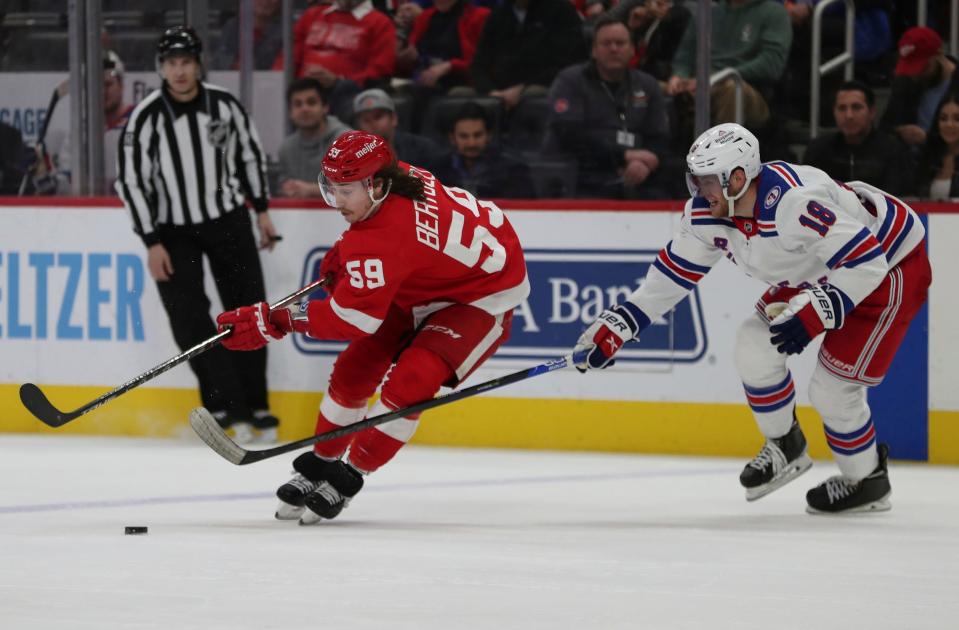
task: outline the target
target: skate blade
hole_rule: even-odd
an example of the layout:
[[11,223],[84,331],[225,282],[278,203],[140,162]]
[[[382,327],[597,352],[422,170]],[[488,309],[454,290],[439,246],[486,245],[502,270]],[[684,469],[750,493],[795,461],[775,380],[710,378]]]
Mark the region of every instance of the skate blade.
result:
[[305,510],[305,508],[301,506],[299,507],[290,505],[282,501],[275,512],[275,518],[278,520],[297,520],[301,517]]
[[860,514],[878,512],[885,512],[891,510],[890,493],[878,500],[861,506],[839,511],[830,511],[818,510],[807,504],[806,511],[808,514],[820,516],[840,516],[852,514]]
[[766,484],[752,488],[747,488],[745,494],[747,502],[752,502],[769,494],[785,485],[800,476],[811,468],[813,462],[806,452],[792,462],[777,475],[776,477]]
[[319,523],[323,520],[322,517],[311,510],[307,508],[304,508],[304,512],[299,519],[299,526],[311,526],[315,525]]

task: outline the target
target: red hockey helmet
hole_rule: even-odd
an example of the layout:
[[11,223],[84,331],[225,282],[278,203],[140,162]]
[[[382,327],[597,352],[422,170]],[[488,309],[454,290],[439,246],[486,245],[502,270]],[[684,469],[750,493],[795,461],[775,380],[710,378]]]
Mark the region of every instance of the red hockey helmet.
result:
[[333,207],[337,206],[335,187],[352,185],[364,188],[372,204],[370,210],[363,218],[367,218],[372,212],[388,195],[392,182],[388,182],[384,193],[378,198],[374,195],[373,174],[395,163],[396,159],[388,143],[382,138],[374,134],[360,131],[350,131],[341,134],[331,146],[322,160],[322,169],[318,177],[318,181],[322,195],[327,204]]
[[396,159],[387,141],[377,135],[361,131],[349,131],[340,135],[330,147],[322,161],[322,173],[330,183],[344,183],[362,180],[373,175],[380,170],[391,165]]

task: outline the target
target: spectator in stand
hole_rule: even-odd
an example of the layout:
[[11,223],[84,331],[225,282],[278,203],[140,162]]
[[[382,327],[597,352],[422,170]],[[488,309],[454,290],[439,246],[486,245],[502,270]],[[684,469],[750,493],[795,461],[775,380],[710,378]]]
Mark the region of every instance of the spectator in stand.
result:
[[416,49],[410,45],[409,39],[412,32],[414,23],[419,15],[423,12],[424,7],[415,2],[407,1],[396,7],[395,13],[393,18],[396,31],[397,47],[395,74],[401,77],[407,77],[411,74],[416,63]]
[[[282,26],[279,13],[280,0],[254,0],[253,5],[254,68],[260,70],[283,69],[282,49],[283,41]],[[213,69],[237,69],[239,65],[239,17],[238,15],[225,22],[221,30],[222,36],[220,43],[213,56],[212,65]]]
[[325,101],[322,86],[315,78],[301,78],[292,82],[286,92],[290,118],[296,131],[285,139],[279,149],[279,170],[282,195],[292,197],[320,197],[321,193],[317,179],[321,169],[321,162],[327,151],[339,135],[351,129],[335,116],[329,114],[329,108]]
[[[134,108],[133,104],[123,103],[124,65],[118,55],[113,50],[106,50],[103,59],[103,86],[102,90],[104,125],[103,155],[104,159],[104,176],[101,187],[100,194],[106,195],[115,193],[114,186],[117,176],[117,160],[122,132]],[[70,195],[71,171],[71,150],[70,135],[68,133],[56,158],[58,169],[57,193],[64,195]]]
[[434,0],[433,6],[420,13],[413,25],[409,43],[414,51],[415,67],[412,77],[419,86],[447,91],[452,87],[469,84],[469,67],[474,55],[485,23],[490,12],[488,8],[474,6],[470,0]]
[[621,198],[652,198],[668,196],[654,176],[660,167],[669,140],[664,96],[655,78],[647,73],[628,67],[635,52],[628,28],[622,21],[603,16],[596,22],[591,61],[573,65],[560,72],[550,90],[552,113],[544,152],[571,157],[579,163],[578,195],[584,197]]
[[453,150],[438,161],[433,170],[434,175],[446,185],[466,189],[479,198],[531,198],[535,196],[528,166],[522,160],[509,154],[493,143],[488,116],[484,108],[475,103],[467,103],[453,116],[449,138]]
[[952,89],[941,101],[935,113],[927,141],[923,147],[920,156],[918,175],[919,196],[941,201],[949,200],[959,201],[959,140],[959,90]]
[[871,88],[859,81],[848,81],[840,86],[834,101],[833,112],[839,131],[819,136],[810,143],[805,155],[804,163],[821,169],[834,179],[844,182],[859,180],[877,186],[896,196],[903,196],[911,193],[914,169],[912,158],[907,148],[895,135],[874,128],[875,114],[875,97]]
[[308,8],[294,26],[294,58],[297,77],[307,76],[317,79],[328,93],[331,112],[344,119],[350,119],[350,102],[361,89],[387,83],[394,71],[396,58],[396,32],[392,21],[387,15],[374,9],[371,0],[335,0],[334,4],[321,4]]
[[[774,85],[783,75],[792,39],[792,31],[788,14],[782,5],[764,0],[722,0],[712,6],[711,27],[712,59],[711,74],[728,67],[734,67],[743,77],[744,126],[756,130],[766,125],[770,115],[769,106],[759,89]],[[677,97],[686,94],[684,105],[678,105],[689,129],[693,107],[691,96],[695,94],[696,84],[695,78],[697,35],[695,28],[687,28],[673,63],[674,72],[667,84],[667,94]],[[710,93],[712,124],[734,121],[735,82],[729,78],[712,86]]]
[[941,38],[937,32],[928,27],[912,27],[903,34],[899,42],[899,58],[896,68],[889,102],[880,124],[882,128],[895,131],[910,146],[919,147],[925,142],[927,133],[934,120],[934,113],[941,99],[947,92],[959,87],[959,75],[956,71],[957,60],[943,52]]
[[569,0],[504,0],[503,4],[494,8],[486,21],[470,70],[474,86],[478,92],[502,98],[507,110],[514,108],[523,96],[543,96],[559,70],[585,57],[585,51],[581,18]]
[[616,0],[571,0],[572,4],[583,19],[588,22],[596,20],[605,12],[616,5]]
[[631,31],[636,53],[631,65],[652,75],[664,84],[673,73],[672,63],[680,43],[692,16],[691,12],[685,7],[670,0],[625,0],[607,12],[610,16],[625,22]]
[[363,92],[356,96],[352,107],[355,113],[354,123],[359,130],[378,135],[386,140],[399,160],[431,170],[443,151],[427,138],[398,130],[399,120],[393,99],[383,90],[375,88]]
[[24,145],[22,135],[18,129],[0,120],[0,195],[17,195],[26,170],[26,160],[29,154]]
[[[891,0],[855,0],[854,45],[855,75],[873,85],[888,84],[891,65],[888,58],[894,43],[890,16]],[[784,83],[784,105],[788,106],[790,115],[801,118],[809,118],[809,79],[812,45],[812,20],[814,8],[823,0],[777,0],[785,6],[793,28],[793,41],[787,65],[787,79]],[[828,60],[845,51],[846,8],[844,3],[838,1],[824,11],[822,22],[822,41],[821,60]],[[842,82],[841,73],[831,73],[822,77],[822,93],[832,93]],[[828,119],[828,102],[821,102],[820,114],[823,120]]]

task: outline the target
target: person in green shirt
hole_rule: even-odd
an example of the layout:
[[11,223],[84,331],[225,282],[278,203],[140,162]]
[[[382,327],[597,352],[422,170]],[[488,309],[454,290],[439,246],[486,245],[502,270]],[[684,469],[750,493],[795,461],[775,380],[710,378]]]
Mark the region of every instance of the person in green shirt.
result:
[[[711,74],[728,67],[734,67],[744,79],[744,124],[747,128],[758,129],[764,126],[769,118],[769,107],[758,88],[773,84],[779,80],[785,68],[792,40],[792,30],[789,16],[782,4],[765,0],[723,0],[712,6],[711,43]],[[685,94],[692,95],[696,88],[696,63],[697,29],[691,25],[685,32],[673,63],[674,73],[667,83],[666,93],[675,97]],[[712,85],[710,98],[712,124],[734,121],[735,85],[731,78]]]

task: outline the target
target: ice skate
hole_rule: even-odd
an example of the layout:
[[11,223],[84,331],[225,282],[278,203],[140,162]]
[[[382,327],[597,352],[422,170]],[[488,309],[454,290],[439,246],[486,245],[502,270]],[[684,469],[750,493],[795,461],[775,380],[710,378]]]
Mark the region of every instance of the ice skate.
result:
[[807,453],[807,444],[799,424],[794,421],[788,433],[780,438],[767,438],[766,442],[757,456],[745,466],[740,476],[740,481],[746,490],[746,501],[754,501],[776,490],[804,473],[813,465]]
[[279,419],[267,410],[256,410],[253,415],[252,427],[253,441],[259,444],[272,444],[277,442]]
[[887,468],[888,448],[884,443],[878,446],[879,463],[876,469],[867,477],[857,482],[851,481],[840,475],[834,476],[807,492],[807,512],[811,514],[827,514],[884,511],[891,510],[890,496],[891,490]]
[[279,520],[298,520],[303,513],[306,497],[320,486],[326,480],[328,471],[336,462],[325,460],[317,456],[312,452],[302,454],[295,459],[293,465],[295,471],[293,477],[277,489],[276,494],[280,501],[274,516]]
[[252,442],[254,438],[253,425],[249,422],[236,420],[225,411],[212,411],[211,414],[220,426],[233,441],[241,445],[248,444]]
[[332,467],[326,481],[322,482],[318,487],[305,498],[305,508],[299,521],[300,525],[312,525],[321,521],[335,518],[347,506],[349,502],[360,490],[363,486],[364,481],[361,473],[347,463],[339,461]]

